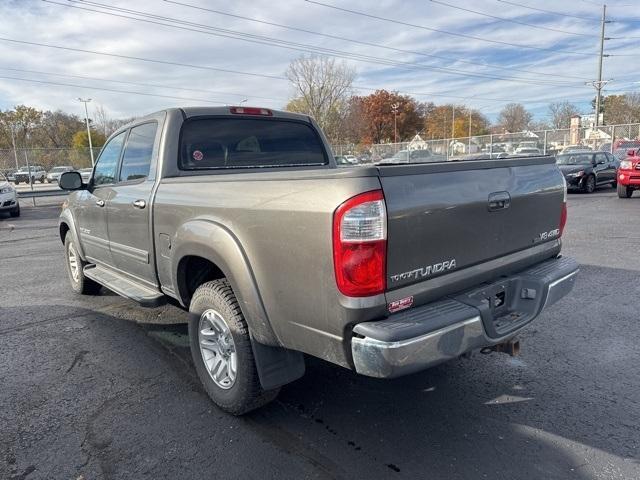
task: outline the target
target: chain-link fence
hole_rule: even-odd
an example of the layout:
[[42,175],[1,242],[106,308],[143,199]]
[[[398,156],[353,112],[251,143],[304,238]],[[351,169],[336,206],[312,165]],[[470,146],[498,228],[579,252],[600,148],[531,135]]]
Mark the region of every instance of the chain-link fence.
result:
[[[616,153],[628,147],[640,147],[640,124],[574,128],[555,130],[532,131],[443,139],[426,139],[418,134],[409,142],[366,145],[362,144],[333,145],[334,155],[350,156],[350,163],[361,163],[374,162],[397,156],[401,159],[413,158],[413,152],[419,152],[416,156],[421,159],[425,158],[424,151],[428,152],[435,160],[448,159],[468,155],[489,155],[493,157],[540,154],[558,154],[568,147],[585,148]],[[39,167],[49,172],[55,166],[69,166],[75,169],[88,168],[92,166],[89,148],[20,148],[16,149],[0,149],[0,172],[10,173],[26,166]],[[94,148],[94,158],[97,158],[100,148]]]
[[[410,142],[364,145],[333,145],[334,154],[342,156],[350,155],[360,162],[378,161],[396,156],[400,160],[412,158],[414,152],[428,151],[436,159],[457,157],[469,155],[487,155],[494,157],[543,154],[556,155],[568,148],[579,148],[617,153],[629,147],[640,147],[640,124],[629,124],[592,127],[580,127],[556,130],[528,131],[513,133],[495,134],[443,139],[426,139],[418,134]],[[421,159],[425,155],[416,155]]]

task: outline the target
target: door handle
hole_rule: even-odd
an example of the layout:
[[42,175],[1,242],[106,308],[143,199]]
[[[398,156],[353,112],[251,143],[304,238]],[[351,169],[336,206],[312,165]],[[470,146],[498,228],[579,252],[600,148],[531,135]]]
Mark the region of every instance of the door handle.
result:
[[105,201],[101,199],[100,199],[95,202],[97,206],[102,207],[106,206],[105,205]]
[[139,200],[135,200],[132,204],[135,208],[142,209],[143,209],[146,207],[146,203],[144,200],[140,199]]

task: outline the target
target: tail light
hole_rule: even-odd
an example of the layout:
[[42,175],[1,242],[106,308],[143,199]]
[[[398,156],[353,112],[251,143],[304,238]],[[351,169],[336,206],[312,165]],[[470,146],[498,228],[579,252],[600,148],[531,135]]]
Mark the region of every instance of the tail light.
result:
[[560,219],[559,226],[559,231],[560,231],[559,235],[562,236],[566,224],[567,218],[567,186],[566,179],[563,178],[564,190],[562,206]]
[[253,107],[230,107],[230,113],[234,114],[255,115],[268,116],[272,116],[273,112],[270,109]]
[[565,201],[562,205],[561,215],[560,220],[559,228],[560,232],[560,236],[562,236],[566,224],[567,218],[567,205]]
[[358,195],[346,201],[338,207],[334,213],[333,229],[334,264],[337,287],[341,293],[348,296],[359,297],[374,295],[382,293],[386,290],[386,246],[387,232],[386,209],[383,195],[381,190],[375,190]]

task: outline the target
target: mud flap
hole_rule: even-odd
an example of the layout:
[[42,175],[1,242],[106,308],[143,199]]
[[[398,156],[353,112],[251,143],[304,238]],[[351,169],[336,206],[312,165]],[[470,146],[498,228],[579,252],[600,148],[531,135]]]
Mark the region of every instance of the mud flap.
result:
[[302,377],[305,372],[304,355],[300,352],[279,347],[268,346],[260,343],[251,338],[251,343],[257,371],[262,388],[266,390],[270,390],[292,382]]

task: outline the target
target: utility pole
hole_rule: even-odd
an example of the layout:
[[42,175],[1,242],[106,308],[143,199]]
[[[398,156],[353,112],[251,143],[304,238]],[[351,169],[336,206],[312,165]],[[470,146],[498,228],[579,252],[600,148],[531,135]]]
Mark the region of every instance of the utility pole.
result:
[[91,132],[90,129],[88,114],[88,110],[87,103],[91,101],[91,98],[87,99],[83,99],[79,97],[76,99],[84,103],[85,111],[85,118],[88,137],[88,141],[89,145],[90,155],[92,166],[95,164],[92,146]]
[[601,96],[602,89],[609,81],[602,79],[603,67],[603,58],[610,56],[604,54],[604,44],[605,40],[609,40],[610,38],[605,37],[605,27],[606,23],[610,23],[606,19],[606,4],[604,4],[603,9],[601,23],[600,48],[598,63],[598,78],[596,81],[588,83],[596,89],[595,118],[594,124],[597,128],[600,124],[600,114],[602,99],[602,94]]

